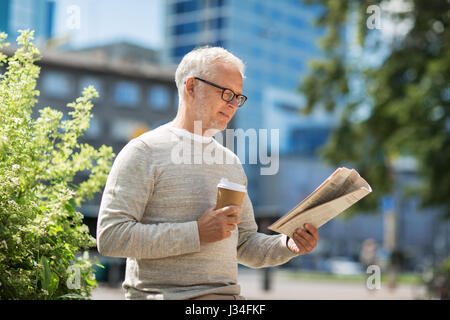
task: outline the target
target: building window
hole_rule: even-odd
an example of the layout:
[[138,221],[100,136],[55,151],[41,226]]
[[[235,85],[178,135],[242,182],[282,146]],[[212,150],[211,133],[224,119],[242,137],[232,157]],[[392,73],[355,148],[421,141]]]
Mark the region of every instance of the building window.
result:
[[61,98],[68,98],[71,94],[72,82],[70,76],[62,72],[50,71],[43,74],[42,80],[42,88],[44,93],[52,97]]
[[112,121],[110,136],[117,142],[126,142],[144,133],[149,130],[148,124],[144,122],[132,119],[117,119]]
[[179,14],[194,11],[198,9],[198,1],[190,0],[189,1],[185,1],[179,2],[174,4],[174,12],[177,14]]
[[296,128],[291,131],[289,144],[289,148],[288,152],[292,153],[308,155],[315,156],[318,148],[323,146],[326,143],[330,133],[330,129],[328,128],[312,127],[314,128]]
[[225,47],[225,42],[222,40],[218,40],[216,41],[211,45],[215,46],[220,47]]
[[137,108],[140,101],[140,90],[139,86],[135,83],[130,81],[121,81],[116,84],[113,93],[113,97],[116,104],[121,106],[133,108]]
[[150,130],[153,130],[161,126],[166,124],[172,120],[168,119],[164,119],[166,120],[161,120],[154,123],[152,125],[150,128]]
[[173,27],[173,31],[172,34],[175,35],[181,35],[198,32],[199,30],[198,22],[190,22],[192,23],[187,23],[176,25]]
[[222,17],[218,17],[218,18],[207,20],[206,19],[203,23],[204,25],[203,29],[206,30],[215,30],[215,29],[219,30],[224,28],[225,26],[226,19]]
[[99,94],[99,98],[101,101],[103,94],[103,86],[102,82],[99,78],[92,76],[83,76],[79,81],[79,93],[81,94],[85,88],[92,85],[98,93]]
[[148,94],[148,98],[147,100],[152,109],[159,111],[166,110],[169,108],[170,104],[170,95],[169,90],[167,87],[160,85],[156,85],[158,86],[153,86],[149,89]]
[[175,90],[174,93],[174,105],[177,109],[178,108],[179,102],[179,97],[178,90]]
[[212,0],[211,3],[211,7],[222,7],[226,4],[226,0]]
[[86,137],[89,138],[94,139],[99,138],[103,130],[101,123],[97,116],[94,115],[90,120],[89,126],[87,130],[86,131]]
[[288,19],[288,22],[291,26],[300,30],[304,30],[311,27],[307,22],[304,18],[302,18],[294,16],[290,16]]
[[287,39],[286,43],[293,48],[300,48],[304,50],[305,51],[314,50],[314,43],[312,43],[308,42],[308,39],[300,37],[294,36],[296,37],[290,36]]
[[277,9],[273,8],[270,13],[272,21],[280,21],[282,19],[282,15],[280,11]]
[[295,58],[288,58],[287,61],[287,65],[290,69],[291,70],[296,72],[300,72],[302,69],[302,63],[301,59]]
[[173,51],[173,56],[176,58],[180,58],[180,59],[189,52],[195,48],[195,46],[193,45],[190,45],[186,46],[179,46],[174,48]]

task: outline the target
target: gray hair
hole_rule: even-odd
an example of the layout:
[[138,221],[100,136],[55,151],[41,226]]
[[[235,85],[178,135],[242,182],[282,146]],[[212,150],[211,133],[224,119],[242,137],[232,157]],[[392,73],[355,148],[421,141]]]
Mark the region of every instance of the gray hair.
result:
[[187,78],[195,76],[208,78],[212,73],[214,64],[221,62],[234,65],[238,68],[243,78],[245,78],[244,72],[245,70],[245,66],[241,59],[238,58],[222,47],[210,47],[206,46],[192,50],[184,56],[177,68],[175,75],[175,80],[178,91],[179,101],[182,102],[183,100],[184,84]]

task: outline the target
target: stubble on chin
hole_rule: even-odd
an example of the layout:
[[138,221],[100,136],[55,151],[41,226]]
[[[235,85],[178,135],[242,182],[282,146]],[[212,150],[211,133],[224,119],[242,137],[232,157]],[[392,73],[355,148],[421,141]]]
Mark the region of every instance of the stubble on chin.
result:
[[219,120],[220,119],[214,118],[214,113],[212,119],[208,117],[207,116],[211,110],[210,111],[211,107],[205,103],[200,105],[195,109],[195,113],[194,111],[196,121],[200,121],[202,129],[203,130],[208,132],[208,135],[213,135],[217,133],[226,129],[227,125],[227,123]]

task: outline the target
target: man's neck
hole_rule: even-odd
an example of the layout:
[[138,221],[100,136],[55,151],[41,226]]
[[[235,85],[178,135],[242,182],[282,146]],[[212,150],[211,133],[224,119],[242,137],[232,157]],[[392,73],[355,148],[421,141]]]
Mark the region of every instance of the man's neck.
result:
[[175,118],[173,119],[171,123],[172,127],[173,127],[186,130],[192,133],[198,134],[202,135],[202,132],[194,132],[194,123],[193,121],[189,121],[186,117],[179,112]]
[[178,112],[176,117],[172,120],[171,125],[173,127],[186,130],[191,133],[202,136],[206,137],[210,137],[221,130],[205,128],[204,129],[202,120],[198,120],[190,119],[187,116],[180,112]]

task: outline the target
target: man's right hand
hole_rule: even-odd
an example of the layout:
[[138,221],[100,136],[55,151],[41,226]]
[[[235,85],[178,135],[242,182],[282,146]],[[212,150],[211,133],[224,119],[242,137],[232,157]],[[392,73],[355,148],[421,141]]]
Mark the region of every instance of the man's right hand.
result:
[[227,206],[221,209],[215,210],[215,206],[212,206],[205,211],[199,218],[197,221],[200,241],[200,243],[206,243],[219,241],[226,238],[230,237],[231,231],[236,228],[236,224],[240,223],[240,219],[238,215],[242,210],[242,206]]

